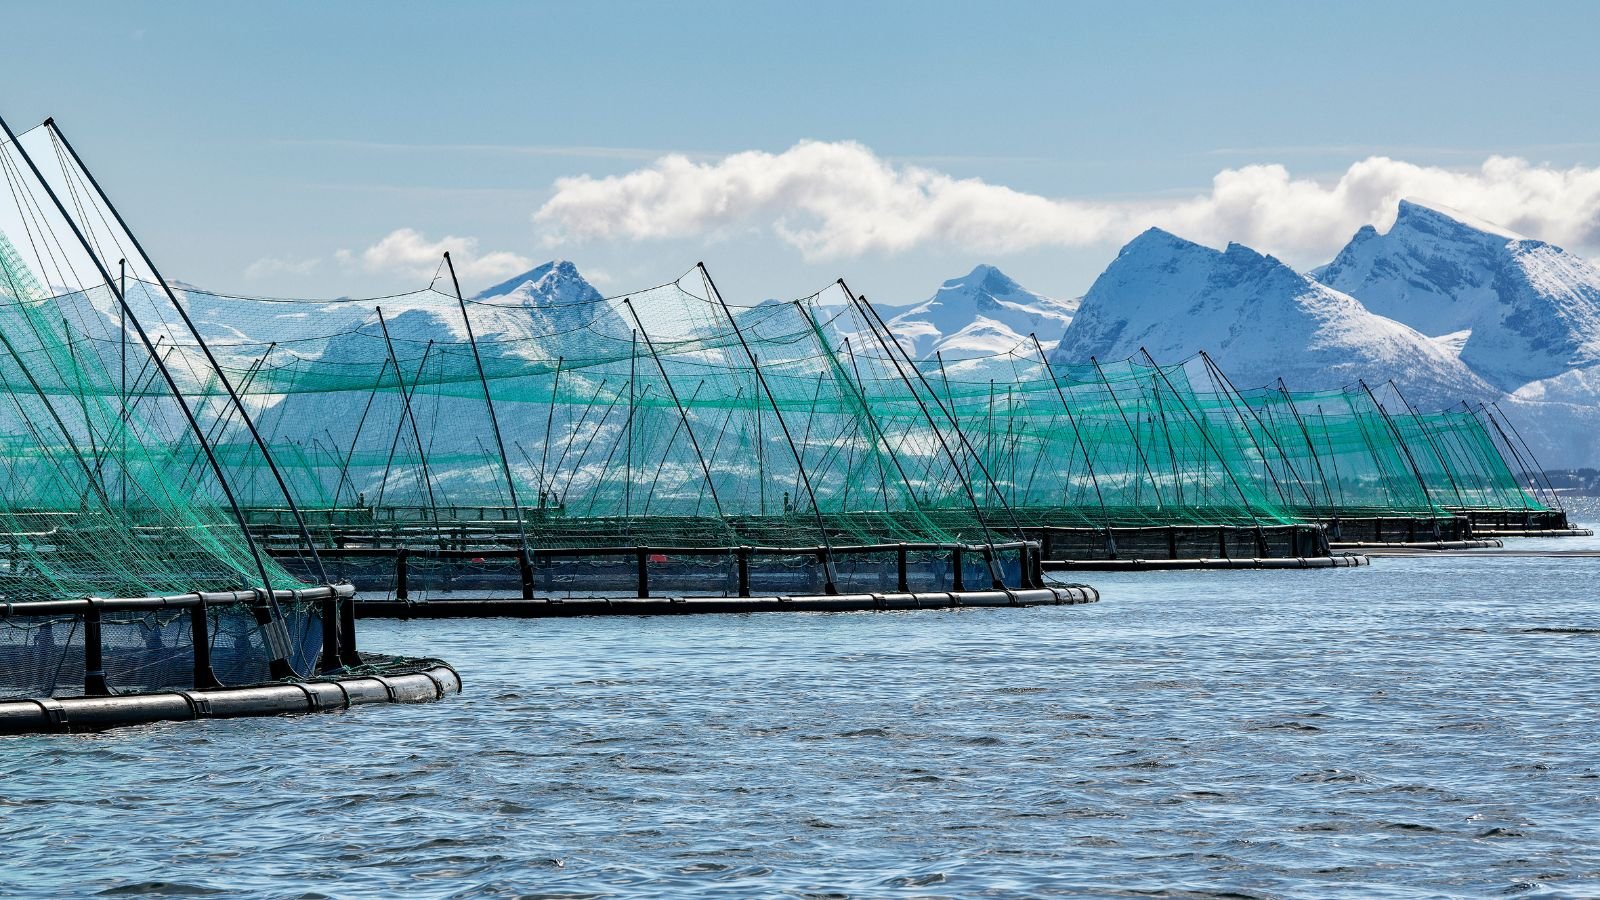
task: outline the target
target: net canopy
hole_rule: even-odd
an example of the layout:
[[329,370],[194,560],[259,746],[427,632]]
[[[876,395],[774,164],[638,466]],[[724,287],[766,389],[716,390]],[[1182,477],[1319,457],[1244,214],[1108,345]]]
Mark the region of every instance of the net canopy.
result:
[[[239,413],[213,396],[187,396],[182,386],[214,381],[217,376],[190,341],[179,347],[176,310],[140,280],[136,253],[45,127],[0,146],[0,165],[9,189],[0,196],[0,521],[0,552],[4,552],[0,592],[10,603],[84,596],[150,596],[190,591],[301,587],[301,583],[256,549],[227,502],[225,477],[208,460],[202,434],[232,431]],[[128,270],[126,309],[112,289]]]
[[[44,591],[163,592],[195,584],[293,586],[299,583],[256,544],[302,556],[296,571],[317,572],[306,546],[340,542],[354,528],[423,535],[474,523],[530,546],[814,546],[820,543],[983,542],[1041,526],[1279,525],[1366,515],[1447,516],[1452,509],[1543,509],[1512,472],[1519,448],[1485,409],[1419,414],[1391,387],[1296,395],[1285,386],[1239,391],[1210,359],[1060,362],[1034,340],[986,357],[915,359],[877,312],[840,282],[800,300],[747,303],[722,297],[704,266],[664,285],[624,295],[550,299],[526,289],[463,298],[446,263],[427,289],[375,299],[313,300],[232,296],[162,281],[73,159],[48,130],[31,136],[44,169],[37,176],[7,156],[14,209],[0,215],[5,279],[1,371],[10,411],[0,422],[0,451],[9,473],[2,510],[13,535],[48,535],[47,542],[16,541],[22,573],[53,560]],[[55,186],[55,212],[29,180]]]
[[[1543,508],[1519,486],[1483,417],[1465,410],[1424,415],[1363,388],[1295,395],[1284,386],[1239,392],[1206,356],[1165,365],[1149,358],[1064,365],[1031,340],[1001,355],[955,360],[913,359],[874,310],[839,284],[800,300],[741,304],[724,299],[702,268],[673,282],[631,294],[552,303],[524,292],[472,300],[458,297],[445,277],[419,292],[368,300],[309,301],[233,297],[185,289],[190,308],[211,311],[239,337],[211,342],[257,418],[293,494],[327,526],[398,522],[420,533],[465,521],[521,521],[530,545],[556,547],[643,543],[813,545],[820,541],[976,541],[1039,526],[1283,524],[1362,515],[1448,515],[1448,508]],[[237,427],[218,436],[218,447],[256,516],[276,507],[274,480]],[[213,401],[222,395],[215,384],[199,383],[194,392]]]
[[1453,510],[1547,510],[1547,504],[1520,484],[1534,484],[1533,475],[1525,471],[1520,483],[1506,457],[1517,458],[1521,452],[1508,436],[1492,437],[1488,411],[1463,408],[1423,414],[1411,407],[1395,387],[1387,384],[1375,391],[1362,384],[1339,391],[1291,393],[1281,386],[1244,393],[1259,426],[1306,477],[1305,494],[1339,516],[1384,515],[1442,516]]

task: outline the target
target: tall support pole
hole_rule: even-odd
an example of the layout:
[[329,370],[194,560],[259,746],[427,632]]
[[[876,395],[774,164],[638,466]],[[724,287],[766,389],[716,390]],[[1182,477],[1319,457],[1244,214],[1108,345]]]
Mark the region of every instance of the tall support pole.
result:
[[1172,438],[1171,431],[1158,383],[1161,376],[1159,372],[1151,377],[1151,388],[1160,418],[1163,438],[1168,450],[1169,463],[1176,492],[1178,506],[1182,509],[1186,507],[1181,471]]
[[[1244,403],[1243,408],[1257,424],[1266,438],[1274,447],[1288,472],[1301,487],[1301,493],[1306,499],[1309,506],[1315,507],[1315,500],[1306,489],[1304,483],[1272,429],[1268,428],[1248,403],[1243,401],[1242,395],[1227,375],[1206,352],[1201,351],[1200,356],[1208,368],[1226,389],[1224,395],[1235,412],[1242,420],[1244,416],[1240,412],[1240,402]],[[1245,430],[1262,459],[1266,472],[1272,480],[1280,498],[1286,506],[1293,504],[1285,494],[1280,480],[1267,461],[1266,449],[1255,437],[1254,433],[1247,424]],[[1235,402],[1235,397],[1239,397],[1239,402]]]
[[[1499,496],[1499,492],[1492,480],[1492,471],[1482,466],[1483,459],[1477,448],[1466,442],[1458,432],[1462,421],[1456,413],[1448,409],[1440,411],[1437,415],[1445,421],[1442,428],[1429,425],[1426,418],[1418,414],[1418,421],[1432,433],[1434,442],[1439,446],[1442,455],[1455,471],[1460,473],[1459,483],[1477,491],[1478,503],[1483,503],[1487,498]],[[1474,430],[1480,430],[1481,426],[1473,419]],[[1461,414],[1471,418],[1470,412]],[[1467,485],[1469,476],[1473,484]]]
[[1378,410],[1380,415],[1399,447],[1423,492],[1425,499],[1433,510],[1443,510],[1434,500],[1433,496],[1408,446],[1386,410],[1378,400],[1364,380],[1359,380],[1358,384]]
[[[920,395],[916,391],[901,365],[902,358],[955,433],[957,439],[978,469],[988,487],[993,493],[1011,522],[1012,528],[1019,538],[1023,538],[1022,528],[1004,493],[995,482],[988,469],[956,419],[953,409],[947,408],[925,376],[916,366],[875,308],[863,297],[857,297],[841,279],[839,284],[876,337],[919,406],[945,453],[959,474],[962,468]],[[981,509],[981,505],[967,478],[963,478],[963,484],[975,510]],[[988,523],[979,511],[979,523],[986,535],[986,542],[992,544],[993,537]]]
[[227,476],[174,377],[155,347],[139,319],[129,307],[126,298],[83,231],[67,210],[59,196],[45,179],[32,158],[4,118],[0,116],[0,128],[66,223],[80,246],[92,261],[101,279],[114,294],[128,322],[133,325],[140,341],[150,354],[184,416],[186,424],[200,443],[242,533],[262,584],[261,601],[253,606],[255,616],[267,636],[271,654],[270,673],[274,678],[294,677],[295,673],[287,658],[289,641],[282,613],[278,606],[264,558]]
[[[119,308],[120,367],[119,398],[120,417],[122,424],[120,438],[121,456],[120,469],[121,473],[120,480],[121,506],[125,516],[127,509],[127,420],[128,416],[127,375],[127,329],[125,312]],[[126,258],[119,259],[119,274],[120,293],[126,296]]]
[[[949,424],[966,453],[982,475],[988,490],[992,491],[1002,510],[1009,519],[1013,532],[1019,540],[1026,541],[1026,535],[1005,493],[998,486],[985,463],[961,428],[952,408],[947,408],[925,376],[912,360],[873,306],[863,297],[857,297],[841,278],[838,283],[877,339],[915,400],[960,479],[985,537],[984,555],[990,574],[991,587],[996,590],[1004,589],[1004,581],[994,548],[994,535],[982,511],[982,506],[943,434],[901,366],[901,356]],[[1028,576],[1025,570],[1021,576],[1025,584]],[[1029,552],[1025,545],[1023,553],[1025,558]]]
[[[390,363],[387,357],[382,364],[376,382],[370,391],[362,412],[358,419],[351,440],[349,449],[346,453],[340,468],[339,479],[332,502],[333,507],[337,509],[343,484],[349,483],[354,494],[356,492],[354,483],[349,476],[349,469],[367,418],[373,405],[377,392],[381,387],[383,378]],[[333,437],[329,432],[330,446],[333,446]]]
[[[866,394],[858,360],[848,337],[844,341],[844,350],[852,362],[849,370],[839,362],[836,352],[823,333],[814,316],[798,299],[792,303],[805,319],[837,380],[841,380],[849,390],[845,396],[855,404],[857,414],[868,421],[873,449],[872,456],[878,467],[884,508],[888,511],[887,476],[883,466],[882,455],[886,453],[906,490],[912,508],[921,511],[915,495],[915,489],[870,405]],[[853,381],[849,373],[852,368],[856,374]]]
[[1090,361],[1105,388],[1112,403],[1118,412],[1133,443],[1135,452],[1156,496],[1158,509],[1161,503],[1161,494],[1158,482],[1149,463],[1137,433],[1096,357],[1091,357]]
[[723,510],[709,469],[709,465],[701,450],[698,440],[688,420],[686,411],[658,353],[651,337],[644,327],[641,320],[630,299],[624,298],[623,303],[627,308],[635,323],[638,335],[644,338],[648,352],[654,361],[677,411],[703,473],[706,485],[719,518],[723,517]]
[[1333,500],[1331,489],[1318,452],[1303,418],[1282,377],[1276,379],[1279,392],[1287,404],[1308,449],[1319,479],[1322,483],[1325,497],[1333,519],[1337,523],[1338,511]]
[[[395,455],[408,418],[407,411],[409,407],[409,394],[402,375],[396,365],[397,372],[396,379],[401,388],[402,404],[402,412],[397,422],[380,481],[378,492],[373,505],[374,509],[381,508],[386,491],[388,479],[391,472]],[[414,392],[424,372],[434,343],[431,338],[425,347],[412,384],[409,390]]]
[[1500,425],[1494,414],[1488,411],[1488,407],[1480,404],[1480,407],[1492,426],[1499,435],[1502,441],[1510,450],[1517,465],[1522,471],[1524,476],[1535,489],[1537,500],[1537,484],[1532,473],[1523,457],[1504,429]]
[[811,505],[819,536],[827,553],[824,568],[826,593],[835,595],[838,591],[832,563],[832,546],[816,495],[800,451],[793,441],[792,434],[753,351],[729,306],[716,287],[702,261],[696,265],[709,292],[716,300],[733,330],[735,337],[751,364],[758,385],[765,395],[794,458],[804,488]]
[[1317,405],[1317,416],[1322,426],[1324,442],[1329,456],[1330,466],[1333,470],[1333,480],[1338,489],[1339,495],[1337,509],[1343,511],[1347,505],[1344,489],[1344,482],[1338,466],[1338,452],[1333,444],[1331,431],[1323,404],[1320,401]]
[[1062,405],[1074,434],[1074,442],[1080,451],[1084,461],[1085,469],[1095,493],[1097,501],[1100,507],[1104,526],[1109,528],[1112,523],[1092,460],[1077,423],[1076,417],[1053,368],[1035,333],[1030,333],[1029,337]]
[[1260,522],[1250,504],[1248,495],[1238,480],[1231,467],[1227,465],[1220,450],[1212,440],[1209,431],[1196,413],[1191,409],[1186,401],[1148,351],[1141,347],[1141,351],[1154,370],[1166,383],[1199,431],[1202,437],[1239,495],[1252,522],[1259,527]]
[[1466,504],[1450,465],[1418,410],[1401,391],[1396,383],[1391,379],[1388,384],[1402,404],[1417,423],[1418,427],[1435,458],[1439,463],[1460,506],[1464,508]]
[[[1520,509],[1531,511],[1531,504],[1545,505],[1537,481],[1522,468],[1523,475],[1528,478],[1526,485],[1519,480],[1512,461],[1495,441],[1495,437],[1480,415],[1489,416],[1488,407],[1481,404],[1477,411],[1466,401],[1461,401],[1462,413],[1470,423],[1474,431],[1473,439],[1463,441],[1469,458],[1482,467],[1486,477],[1485,482],[1497,496],[1503,496],[1503,490],[1496,488],[1495,469],[1502,469],[1510,479],[1510,487],[1515,491]],[[1515,457],[1520,470],[1520,457]]]
[[[1530,445],[1523,439],[1514,423],[1503,411],[1498,405],[1498,401],[1493,401],[1492,405],[1511,432],[1522,446],[1528,458],[1543,479],[1549,496],[1553,499],[1559,511],[1565,513],[1564,505],[1549,479],[1542,465],[1533,453]],[[1537,483],[1530,477],[1530,484]]]
[[[258,373],[265,364],[268,357],[275,347],[275,341],[268,346],[267,351],[247,368],[244,378],[241,383],[242,390],[248,391]],[[201,466],[202,460],[197,456],[186,469],[183,477],[179,484],[180,489],[186,488],[190,479]],[[211,423],[207,430],[208,440],[217,441],[225,422],[219,418]],[[208,380],[206,389],[208,390],[211,382]]]
[[[559,392],[564,357],[558,356],[555,370],[547,416],[545,432],[541,450],[541,457],[538,469],[539,475],[539,507],[541,511],[545,509],[550,492],[547,477],[547,467],[554,415]],[[568,419],[570,425],[570,413]]]
[[482,362],[474,332],[450,253],[446,251],[444,257],[463,319],[476,368],[484,394],[487,409],[493,435],[500,458],[501,467],[507,484],[508,496],[516,521],[520,550],[526,563],[529,551],[525,524],[494,405],[491,390]]
[[[43,124],[70,155],[76,167],[87,179],[101,201],[110,212],[164,292],[226,390],[233,405],[257,446],[290,510],[320,581],[325,584],[330,583],[306,521],[253,418],[189,314],[138,239],[93,174],[51,117]],[[96,261],[103,271],[103,265]]]
[[626,437],[624,476],[624,517],[631,520],[631,505],[633,474],[633,453],[636,416],[638,330],[631,331],[630,342],[630,362],[628,386],[628,414],[625,433]]
[[[949,378],[946,365],[940,350],[935,350],[934,357],[944,389],[943,405],[948,408],[953,423],[958,425],[960,417]],[[959,475],[964,478],[971,479],[971,464],[965,464],[960,467]]]
[[[435,527],[435,537],[443,538],[443,533],[438,514],[438,508],[427,458],[426,448],[420,436],[420,431],[411,401],[411,391],[405,383],[402,370],[397,357],[382,309],[378,307],[376,311],[388,356],[388,363],[394,367],[403,405],[403,415],[409,422],[418,453],[420,472]],[[422,372],[419,366],[418,379]]]

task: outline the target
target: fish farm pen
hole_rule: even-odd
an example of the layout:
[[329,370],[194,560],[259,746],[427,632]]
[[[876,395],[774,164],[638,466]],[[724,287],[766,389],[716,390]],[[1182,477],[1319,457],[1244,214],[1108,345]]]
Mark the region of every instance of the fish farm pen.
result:
[[668,284],[609,298],[587,290],[555,302],[520,284],[465,297],[447,253],[427,289],[376,299],[313,300],[222,295],[164,280],[59,129],[49,121],[0,153],[16,207],[0,215],[0,324],[6,409],[0,416],[8,617],[17,636],[17,696],[153,692],[282,682],[302,690],[375,667],[409,666],[444,692],[457,682],[441,665],[360,656],[353,643],[356,616],[668,614],[760,610],[884,610],[1078,603],[1099,598],[1092,587],[1057,580],[1072,570],[1350,568],[1368,563],[1361,547],[1488,547],[1504,536],[1574,532],[1522,438],[1493,406],[1421,412],[1392,384],[1295,393],[1286,384],[1239,390],[1210,358],[1060,361],[1034,339],[992,356],[914,358],[875,308],[841,280],[804,299],[747,304],[726,300],[703,264]]
[[[552,304],[513,294],[466,300],[444,262],[434,288],[397,297],[333,302],[189,295],[201,307],[230,307],[243,332],[265,334],[314,310],[329,332],[309,338],[299,323],[279,341],[230,344],[234,377],[264,410],[258,421],[327,558],[360,588],[360,606],[389,613],[400,604],[452,599],[700,596],[742,598],[855,594],[997,586],[1036,590],[1026,572],[1142,568],[1337,568],[1367,561],[1343,550],[1365,546],[1492,546],[1476,530],[1502,535],[1567,527],[1553,492],[1521,489],[1513,467],[1527,473],[1529,454],[1490,408],[1419,413],[1392,384],[1319,393],[1237,389],[1204,354],[1171,366],[1149,358],[1071,365],[1052,360],[1037,341],[990,358],[912,359],[870,303],[839,282],[813,297],[741,307],[722,298],[704,266],[669,284],[628,295]],[[257,502],[246,512],[265,545],[294,546],[289,511]],[[240,451],[238,468],[252,498],[271,486]]]
[[[59,130],[48,122],[19,139],[1,119],[0,163],[16,205],[0,216],[0,380],[0,667],[0,733],[88,731],[147,722],[311,712],[374,703],[434,701],[461,689],[456,672],[441,661],[363,653],[357,646],[352,586],[331,581],[317,563],[314,541],[303,542],[299,578],[262,546],[244,519],[237,475],[211,438],[250,419],[243,398],[197,395],[194,384],[232,385],[205,347],[191,316],[173,296],[162,306],[126,302],[130,284],[162,282]],[[96,306],[74,304],[86,291],[46,291],[46,285],[97,284]],[[126,373],[136,366],[148,372],[137,396],[122,390]],[[255,450],[270,469],[270,449],[263,441]],[[103,344],[107,326],[121,330],[115,341]],[[180,351],[175,338],[181,332],[194,338]],[[295,498],[285,489],[280,502],[293,510]]]

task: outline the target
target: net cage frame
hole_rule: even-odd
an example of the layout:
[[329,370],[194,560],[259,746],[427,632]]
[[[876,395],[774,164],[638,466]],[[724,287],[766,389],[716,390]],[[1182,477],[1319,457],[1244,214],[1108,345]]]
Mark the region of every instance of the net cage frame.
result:
[[258,546],[245,520],[221,500],[231,485],[212,452],[211,439],[250,418],[243,405],[190,395],[183,385],[226,378],[195,345],[179,347],[187,317],[105,194],[51,121],[17,136],[1,119],[0,163],[8,188],[0,209],[0,493],[0,697],[68,696],[223,686],[312,677],[358,664],[349,585],[308,584]]

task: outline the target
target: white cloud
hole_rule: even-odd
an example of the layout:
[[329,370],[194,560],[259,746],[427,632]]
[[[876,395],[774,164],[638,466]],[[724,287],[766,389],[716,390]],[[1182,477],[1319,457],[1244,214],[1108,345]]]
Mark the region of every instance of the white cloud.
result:
[[531,259],[506,251],[479,252],[477,238],[448,236],[432,241],[415,229],[401,228],[390,233],[376,243],[361,251],[341,250],[334,255],[341,263],[370,272],[392,274],[397,272],[422,279],[432,278],[442,264],[443,254],[449,250],[458,275],[464,281],[491,281],[520,273],[534,267]]
[[1120,242],[1153,225],[1205,242],[1239,241],[1301,264],[1325,261],[1363,224],[1389,225],[1400,197],[1413,196],[1444,204],[1536,237],[1573,246],[1600,244],[1600,168],[1559,168],[1493,155],[1478,167],[1459,169],[1417,165],[1379,155],[1363,159],[1331,182],[1294,177],[1284,165],[1254,165],[1218,172],[1209,190],[1186,199],[1096,201],[1050,198],[918,166],[892,163],[859,143],[806,141],[778,154],[750,150],[705,163],[672,154],[628,173],[598,178],[587,175],[558,179],[553,196],[533,215],[551,242],[578,239],[714,238],[745,229],[768,230],[812,260],[897,252],[932,243],[985,253]]

